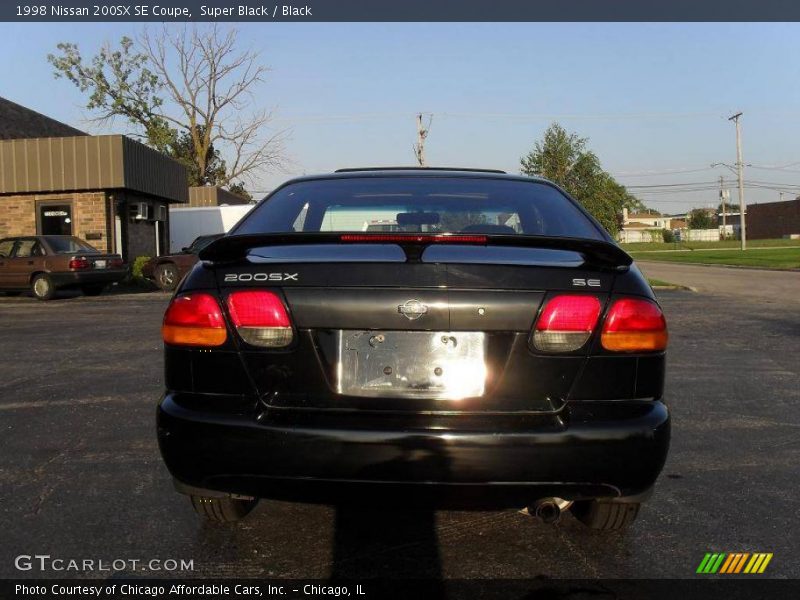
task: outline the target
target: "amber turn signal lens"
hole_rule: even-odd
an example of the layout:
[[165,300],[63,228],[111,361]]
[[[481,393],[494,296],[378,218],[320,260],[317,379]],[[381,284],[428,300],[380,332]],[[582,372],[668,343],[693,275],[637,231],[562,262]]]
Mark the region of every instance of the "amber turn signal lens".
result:
[[173,299],[166,311],[162,327],[162,339],[166,344],[206,347],[212,347],[221,345],[227,340],[227,333],[225,323],[220,306],[214,297],[206,293],[194,293],[177,296]]
[[635,298],[623,298],[615,301],[608,313],[601,335],[601,343],[603,348],[610,351],[625,352],[652,352],[666,349],[668,341],[666,322],[660,307],[653,301]]
[[210,347],[222,345],[226,341],[227,335],[225,329],[211,329],[199,327],[194,327],[167,325],[162,325],[162,337],[164,342],[169,344],[178,345],[199,346]]
[[666,330],[662,331],[648,332],[629,332],[603,333],[601,337],[602,346],[607,350],[624,352],[651,351],[658,351],[663,350],[667,347],[668,337]]

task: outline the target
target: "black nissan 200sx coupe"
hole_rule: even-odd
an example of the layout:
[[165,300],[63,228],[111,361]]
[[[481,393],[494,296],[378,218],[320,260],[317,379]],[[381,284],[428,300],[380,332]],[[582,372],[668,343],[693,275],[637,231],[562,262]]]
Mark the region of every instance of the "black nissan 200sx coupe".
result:
[[484,170],[430,169],[356,169],[288,181],[257,205],[232,231],[200,252],[200,261],[180,284],[164,316],[166,389],[157,415],[160,450],[179,491],[189,495],[197,512],[213,521],[229,522],[245,516],[260,498],[337,503],[399,501],[402,505],[459,508],[523,508],[551,523],[567,508],[591,529],[619,529],[632,523],[664,464],[670,438],[670,419],[663,398],[667,330],[664,317],[645,278],[599,223],[568,195],[549,181]]

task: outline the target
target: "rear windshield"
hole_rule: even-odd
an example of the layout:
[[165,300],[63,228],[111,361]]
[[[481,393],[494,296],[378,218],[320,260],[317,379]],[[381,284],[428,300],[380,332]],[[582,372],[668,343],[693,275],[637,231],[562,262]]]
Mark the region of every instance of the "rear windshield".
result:
[[239,234],[305,232],[463,232],[497,234],[515,234],[603,239],[599,230],[572,202],[554,187],[541,183],[499,179],[428,177],[354,177],[354,178],[305,181],[291,184],[279,190],[250,213],[232,233]]
[[80,238],[75,237],[57,236],[46,236],[45,240],[54,253],[59,254],[65,254],[80,253],[87,254],[98,253],[99,251]]

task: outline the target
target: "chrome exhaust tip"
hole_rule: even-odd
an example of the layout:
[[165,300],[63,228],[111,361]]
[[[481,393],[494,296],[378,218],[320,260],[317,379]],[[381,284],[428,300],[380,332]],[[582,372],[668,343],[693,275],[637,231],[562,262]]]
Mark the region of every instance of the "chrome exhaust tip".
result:
[[555,524],[559,522],[561,516],[562,510],[567,508],[571,503],[560,498],[552,498],[544,498],[537,501],[530,507],[528,507],[528,513],[532,516],[534,516],[546,524]]

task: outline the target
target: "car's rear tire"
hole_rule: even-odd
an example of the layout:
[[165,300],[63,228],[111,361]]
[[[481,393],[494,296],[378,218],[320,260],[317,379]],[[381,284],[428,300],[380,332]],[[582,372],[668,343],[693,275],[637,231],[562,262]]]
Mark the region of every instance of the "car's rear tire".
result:
[[168,291],[172,291],[177,287],[178,281],[178,270],[176,265],[172,263],[163,263],[157,267],[154,274],[156,283],[161,290]]
[[31,290],[35,298],[44,301],[50,300],[55,296],[56,290],[50,277],[44,273],[40,273],[34,277],[31,283]]
[[641,504],[636,502],[618,502],[598,500],[574,502],[570,509],[575,517],[590,529],[608,531],[625,529],[634,522],[638,514]]
[[99,296],[105,290],[105,285],[96,285],[92,286],[86,286],[82,287],[82,293],[87,296]]
[[244,499],[236,499],[228,497],[219,498],[191,495],[190,497],[192,505],[197,514],[210,522],[217,523],[230,523],[238,521],[242,519],[249,514],[256,505],[259,500],[255,499],[246,500]]

